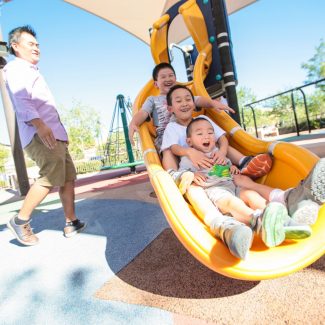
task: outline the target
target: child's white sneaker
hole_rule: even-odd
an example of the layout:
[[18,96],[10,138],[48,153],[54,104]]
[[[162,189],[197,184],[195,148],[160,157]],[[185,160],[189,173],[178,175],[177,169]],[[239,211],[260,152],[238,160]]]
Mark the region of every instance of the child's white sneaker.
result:
[[253,237],[253,233],[251,228],[240,222],[231,217],[224,216],[221,222],[219,217],[211,221],[210,227],[211,231],[215,234],[217,238],[221,239],[225,245],[229,248],[231,254],[238,258],[242,259],[246,258],[250,248],[252,244]]
[[325,158],[321,158],[316,164],[309,174],[297,187],[290,189],[285,192],[285,202],[286,202],[289,214],[294,220],[300,223],[307,224],[312,224],[316,222],[319,208],[325,201]]

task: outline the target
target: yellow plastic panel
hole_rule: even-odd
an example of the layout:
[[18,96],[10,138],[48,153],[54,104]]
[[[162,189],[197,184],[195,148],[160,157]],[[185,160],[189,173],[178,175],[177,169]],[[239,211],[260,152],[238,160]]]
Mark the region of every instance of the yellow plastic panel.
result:
[[179,7],[179,12],[183,17],[185,24],[188,29],[193,40],[197,48],[198,52],[201,52],[209,43],[207,30],[205,25],[204,18],[200,9],[195,0],[189,0]]
[[168,50],[167,37],[168,27],[168,23],[170,18],[167,14],[163,16],[158,20],[158,21],[153,24],[153,28],[151,36],[151,52],[155,63],[158,64],[162,62],[169,62]]

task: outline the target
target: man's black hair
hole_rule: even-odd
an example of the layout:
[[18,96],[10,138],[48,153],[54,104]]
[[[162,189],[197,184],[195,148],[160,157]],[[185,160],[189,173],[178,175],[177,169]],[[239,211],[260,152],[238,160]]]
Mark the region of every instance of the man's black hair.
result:
[[154,81],[157,81],[159,71],[163,69],[168,68],[172,70],[174,72],[175,76],[176,76],[176,75],[175,71],[173,67],[170,63],[164,62],[162,62],[155,66],[155,68],[154,68],[152,73],[152,77]]
[[172,87],[170,89],[166,96],[168,106],[172,106],[172,94],[175,90],[180,89],[184,89],[188,90],[189,94],[190,93],[193,100],[194,102],[194,97],[192,92],[189,88],[184,85],[177,84],[179,85],[175,85]]
[[10,54],[16,55],[12,47],[12,43],[18,43],[20,39],[22,33],[27,33],[31,35],[36,38],[36,33],[33,28],[29,25],[24,25],[26,26],[22,26],[15,28],[9,32],[8,37],[9,50]]

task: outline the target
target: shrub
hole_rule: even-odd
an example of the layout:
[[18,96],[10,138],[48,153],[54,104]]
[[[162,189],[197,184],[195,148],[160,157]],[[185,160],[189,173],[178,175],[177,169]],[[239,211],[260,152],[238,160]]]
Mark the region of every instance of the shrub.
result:
[[102,165],[101,161],[90,161],[88,162],[75,162],[75,166],[77,171],[77,174],[83,174],[87,173],[100,171],[100,169]]

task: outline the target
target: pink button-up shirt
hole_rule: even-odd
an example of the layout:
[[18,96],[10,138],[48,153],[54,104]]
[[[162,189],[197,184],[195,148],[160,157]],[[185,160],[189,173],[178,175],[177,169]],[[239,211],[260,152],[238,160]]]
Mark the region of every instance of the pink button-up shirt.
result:
[[22,146],[24,148],[31,142],[36,132],[35,126],[28,122],[39,117],[52,131],[57,140],[67,141],[68,139],[67,133],[60,120],[56,107],[54,99],[48,87],[37,66],[25,60],[16,57],[13,61],[9,62],[3,69],[7,88],[16,113],[19,130]]

